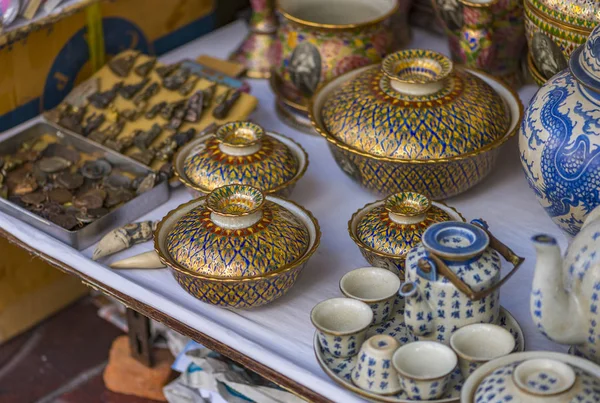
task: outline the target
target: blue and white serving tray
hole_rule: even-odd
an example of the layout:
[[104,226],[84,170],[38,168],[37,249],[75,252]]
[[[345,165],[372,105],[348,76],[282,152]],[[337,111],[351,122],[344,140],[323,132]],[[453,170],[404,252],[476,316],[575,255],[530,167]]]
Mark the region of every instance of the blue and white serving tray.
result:
[[[357,362],[358,357],[336,358],[323,350],[315,333],[313,344],[316,357],[319,364],[326,374],[343,387],[366,398],[374,401],[390,403],[415,403],[402,391],[394,395],[380,395],[366,391],[354,385],[351,379],[351,373]],[[415,341],[415,337],[409,332],[404,320],[404,301],[403,297],[397,297],[394,308],[396,313],[385,323],[371,326],[367,334],[367,338],[379,334],[390,335],[399,341],[401,345]],[[525,340],[521,327],[514,317],[505,309],[501,307],[498,324],[511,332],[515,339],[515,352],[525,351]],[[432,400],[427,402],[440,403],[450,403],[459,401],[463,384],[463,379],[458,366],[453,373],[448,391],[444,397],[438,400]]]

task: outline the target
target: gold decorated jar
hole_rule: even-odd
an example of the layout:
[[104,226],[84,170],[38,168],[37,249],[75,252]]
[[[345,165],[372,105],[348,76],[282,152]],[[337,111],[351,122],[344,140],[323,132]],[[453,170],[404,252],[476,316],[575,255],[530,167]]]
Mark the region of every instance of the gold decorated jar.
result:
[[404,265],[406,257],[409,251],[420,243],[422,235],[428,227],[435,223],[447,221],[465,221],[464,217],[455,209],[441,202],[433,202],[424,195],[412,192],[400,192],[389,196],[385,199],[374,202],[366,205],[354,213],[348,224],[348,230],[351,238],[356,244],[365,258],[372,266],[384,268],[397,274],[404,280]]
[[264,131],[263,127],[251,122],[239,121],[225,124],[217,129],[216,133],[203,136],[189,143],[181,149],[175,157],[174,171],[179,180],[197,197],[205,195],[219,187],[231,184],[244,184],[260,188],[266,193],[286,197],[291,193],[297,182],[305,174],[308,164],[308,155],[298,143],[278,133]]
[[600,21],[600,7],[598,1],[580,0],[525,0],[525,29],[529,47],[528,66],[534,80],[540,85],[553,76],[566,68],[568,60],[572,52],[581,45],[583,45],[593,29]]
[[157,227],[155,234],[155,249],[162,263],[170,268],[176,280],[187,292],[204,302],[214,305],[232,308],[249,308],[266,304],[282,296],[292,287],[306,263],[319,246],[320,230],[317,221],[310,212],[290,201],[272,196],[268,196],[258,189],[247,185],[228,185],[214,190],[208,196],[190,201],[167,214]]
[[307,109],[310,98],[322,83],[354,69],[380,61],[392,50],[394,40],[389,21],[398,8],[397,0],[331,0],[320,2],[312,2],[301,0],[279,0],[277,9],[282,16],[282,22],[278,32],[281,49],[280,63],[271,79],[271,85],[277,97],[278,104],[282,104],[286,111],[303,116],[296,119],[297,124],[310,126],[307,116]]
[[501,146],[516,133],[524,110],[516,93],[498,80],[482,72],[454,66],[448,58],[433,51],[421,50],[404,50],[388,56],[381,65],[368,66],[346,74],[327,83],[315,94],[309,110],[312,123],[318,132],[328,140],[334,157],[344,172],[368,189],[385,194],[410,191],[422,194],[432,199],[443,199],[462,193],[486,177],[492,169]]

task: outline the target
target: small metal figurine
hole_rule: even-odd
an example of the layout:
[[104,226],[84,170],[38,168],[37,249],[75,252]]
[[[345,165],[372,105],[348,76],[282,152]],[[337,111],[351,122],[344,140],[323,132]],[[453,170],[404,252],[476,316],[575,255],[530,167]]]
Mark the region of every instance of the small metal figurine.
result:
[[174,91],[177,90],[186,82],[190,75],[190,70],[186,68],[179,68],[178,70],[164,79],[162,84],[166,89]]
[[160,166],[158,173],[158,179],[159,183],[165,180],[169,180],[173,175],[174,170],[173,168],[173,164],[170,162],[166,162]]
[[218,95],[214,98],[214,104],[219,105],[225,102],[225,100],[227,100],[231,94],[231,92],[234,90],[231,88],[227,88],[225,91]]
[[161,143],[156,154],[156,158],[163,161],[168,161],[174,154],[177,149],[188,143],[194,136],[196,134],[196,130],[194,128],[190,128],[184,132],[179,132],[170,137]]
[[83,130],[81,124],[86,111],[86,107],[74,107],[70,105],[67,105],[60,115],[58,123],[62,126],[69,130],[73,131],[77,133],[82,133]]
[[230,97],[221,103],[217,105],[213,111],[213,116],[217,119],[225,119],[233,106],[241,96],[241,91],[237,90]]
[[108,64],[108,65],[112,72],[118,76],[123,77],[123,78],[128,76],[132,68],[135,63],[135,61],[140,54],[140,52],[135,52],[122,57],[117,58],[113,58]]
[[146,102],[152,97],[158,93],[160,89],[160,85],[158,82],[154,82],[148,86],[144,91],[136,96],[134,100],[134,105],[138,105],[142,104]]
[[186,115],[186,109],[184,106],[180,106],[180,107],[176,109],[171,119],[165,127],[166,129],[175,131],[179,129],[183,123],[185,115]]
[[145,112],[145,104],[142,104],[142,107],[133,108],[127,109],[122,110],[118,112],[119,115],[129,121],[135,121],[141,117]]
[[143,78],[139,83],[135,84],[125,85],[119,89],[119,93],[123,98],[128,99],[128,100],[133,98],[142,88],[144,88],[149,81],[149,78]]
[[150,145],[162,132],[162,128],[157,124],[153,124],[153,126],[147,131],[140,134],[135,137],[134,142],[135,146],[139,148],[141,152],[142,151],[146,151]]
[[111,102],[113,101],[123,84],[122,82],[117,82],[111,89],[104,92],[97,92],[93,94],[88,97],[89,102],[94,106],[99,109],[106,109]]
[[179,93],[184,96],[186,96],[193,91],[196,85],[200,78],[201,77],[193,75],[185,84],[183,84],[179,89]]
[[111,255],[129,248],[134,245],[152,240],[154,231],[158,222],[146,221],[143,222],[133,223],[125,225],[110,232],[102,238],[93,253],[92,259],[95,260]]
[[135,67],[134,70],[135,74],[136,74],[141,77],[146,77],[153,68],[156,62],[156,58],[152,56],[149,60]]
[[165,101],[161,101],[161,102],[152,106],[149,111],[146,112],[145,117],[147,119],[151,119],[155,118],[157,114],[167,106],[167,102]]
[[204,105],[203,107],[204,101],[204,91],[198,91],[190,97],[188,101],[186,106],[186,110],[184,120],[188,122],[196,123],[199,121],[203,111]]
[[179,68],[180,64],[181,63],[175,63],[177,64],[165,65],[161,66],[155,69],[156,73],[163,79],[167,77],[173,73],[173,72]]
[[138,128],[133,134],[123,138],[115,139],[109,139],[104,142],[104,145],[109,148],[120,153],[121,153],[128,148],[133,145],[134,138],[139,134],[144,132]]
[[167,104],[167,106],[162,109],[160,113],[161,117],[166,120],[170,120],[173,116],[176,110],[184,106],[185,104],[185,100],[180,100]]
[[203,90],[204,95],[203,100],[203,106],[204,108],[208,108],[211,106],[217,86],[217,84],[216,83]]
[[102,131],[96,130],[91,133],[88,138],[99,143],[103,143],[107,140],[116,138],[120,134],[124,127],[125,123],[124,119],[119,119],[116,121],[109,125],[106,129]]
[[100,126],[106,121],[105,115],[101,113],[94,112],[85,119],[85,124],[82,129],[82,134],[87,137],[94,131],[100,128]]

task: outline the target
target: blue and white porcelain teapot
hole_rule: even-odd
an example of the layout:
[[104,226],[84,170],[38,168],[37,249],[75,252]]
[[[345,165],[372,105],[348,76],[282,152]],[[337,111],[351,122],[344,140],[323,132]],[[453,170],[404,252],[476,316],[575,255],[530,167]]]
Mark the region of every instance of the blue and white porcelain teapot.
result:
[[[433,340],[447,344],[453,332],[461,327],[475,323],[495,323],[499,317],[499,288],[520,266],[524,259],[517,256],[507,247],[490,234],[486,223],[481,220],[475,220],[469,223],[451,221],[433,224],[423,234],[422,243],[410,251],[406,260],[406,272],[407,282],[401,286],[400,295],[405,297],[405,323],[414,336],[420,340]],[[500,279],[501,260],[499,254],[515,266],[504,279]]]
[[600,193],[598,189],[600,178],[600,28],[598,25],[592,32],[584,45],[573,51],[569,61],[569,67],[551,78],[537,92],[526,110],[519,134],[519,142],[522,165],[527,178],[540,203],[553,220],[563,231],[572,236],[577,234],[590,211],[600,204]]

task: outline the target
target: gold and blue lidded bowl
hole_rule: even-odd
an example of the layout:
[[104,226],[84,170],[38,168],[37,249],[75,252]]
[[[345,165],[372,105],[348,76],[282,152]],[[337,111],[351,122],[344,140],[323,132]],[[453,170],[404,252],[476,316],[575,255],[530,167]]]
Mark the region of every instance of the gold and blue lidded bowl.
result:
[[361,68],[334,79],[323,86],[313,97],[310,107],[311,120],[317,131],[329,141],[331,151],[339,166],[350,176],[368,189],[385,194],[409,191],[420,193],[434,199],[443,199],[462,193],[479,182],[491,171],[501,146],[516,133],[523,114],[523,108],[516,93],[500,81],[482,72],[454,66],[448,58],[435,52],[426,50],[404,50],[390,55],[380,64]]
[[162,263],[171,269],[177,282],[189,293],[202,301],[219,306],[233,308],[249,308],[269,303],[285,294],[293,285],[307,262],[319,245],[320,231],[318,223],[311,213],[293,202],[273,196],[267,196],[259,189],[246,185],[227,185],[213,190],[208,196],[193,200],[172,211],[158,224],[155,236],[155,249]]
[[465,221],[464,217],[455,209],[440,202],[433,202],[424,195],[413,192],[400,192],[389,196],[385,199],[368,204],[354,213],[348,224],[349,235],[359,248],[364,257],[372,266],[384,268],[393,272],[404,278],[404,265],[406,257],[409,251],[421,242],[421,238],[426,229],[433,224],[446,221]]
[[221,186],[232,184],[246,184],[262,189],[267,193],[286,197],[290,194],[296,183],[304,174],[308,165],[308,155],[299,144],[280,134],[265,131],[262,127],[254,123],[245,121],[237,121],[220,126],[214,134],[208,134],[189,143],[180,150],[175,158],[174,171],[178,178],[196,196],[202,196]]

